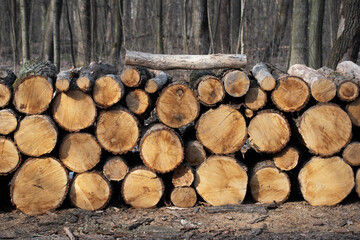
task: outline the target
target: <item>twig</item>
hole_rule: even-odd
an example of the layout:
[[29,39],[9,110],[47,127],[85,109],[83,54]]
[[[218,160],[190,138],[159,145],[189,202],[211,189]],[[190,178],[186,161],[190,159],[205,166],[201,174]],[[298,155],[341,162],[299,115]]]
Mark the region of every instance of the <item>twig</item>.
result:
[[68,227],[65,227],[63,228],[65,232],[69,238],[71,240],[76,240],[75,236],[73,235],[71,231]]

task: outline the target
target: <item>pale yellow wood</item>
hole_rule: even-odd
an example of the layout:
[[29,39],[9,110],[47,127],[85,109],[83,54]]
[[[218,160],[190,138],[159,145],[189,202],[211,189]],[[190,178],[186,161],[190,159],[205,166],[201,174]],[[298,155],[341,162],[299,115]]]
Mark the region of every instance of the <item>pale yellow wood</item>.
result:
[[150,208],[155,207],[160,200],[162,196],[164,191],[164,187],[161,179],[153,172],[149,170],[145,169],[135,169],[130,172],[126,177],[123,182],[122,187],[122,194],[125,202],[135,208]]
[[344,101],[348,101],[349,102],[355,100],[359,95],[359,85],[358,85],[354,82],[350,81],[346,81],[341,84],[340,85],[338,88],[337,94],[340,99]]
[[360,197],[360,169],[358,169],[356,175],[356,181],[355,179],[356,183],[356,191],[359,197]]
[[84,91],[86,91],[90,88],[92,84],[90,79],[88,77],[84,76],[80,76],[77,80],[76,78],[76,84],[79,88],[80,89]]
[[118,156],[114,156],[114,157],[109,158],[104,165],[103,169],[103,173],[106,178],[110,181],[119,181],[123,180],[129,171],[129,168],[126,162],[122,157]]
[[266,91],[270,91],[274,89],[276,84],[276,80],[275,79],[270,72],[265,63],[258,63],[252,68],[252,72],[255,78],[258,82],[262,89]]
[[194,176],[193,171],[190,167],[184,164],[182,164],[176,168],[173,173],[172,179],[172,183],[174,187],[187,187],[191,186],[194,180]]
[[297,166],[299,159],[299,154],[298,150],[292,147],[286,147],[286,148],[274,156],[273,160],[277,168],[281,169],[279,170],[288,171],[293,169]]
[[138,85],[138,84],[141,80],[141,76],[138,70],[134,68],[130,68],[123,70],[120,76],[121,81],[128,87],[134,87]]
[[18,123],[17,118],[14,112],[10,109],[4,109],[0,111],[0,134],[3,135],[7,135],[14,131],[17,127]]
[[19,165],[21,160],[20,155],[14,143],[10,140],[3,137],[0,137],[0,175],[5,175],[14,171]]
[[307,201],[314,206],[331,206],[340,203],[352,190],[355,184],[354,179],[354,174],[352,168],[339,157],[335,156],[329,158],[313,157],[301,170],[298,176],[302,194],[306,201]]
[[191,166],[197,166],[201,164],[206,158],[206,153],[202,144],[198,141],[191,141],[186,144],[185,153],[185,159],[187,163]]
[[247,75],[244,73],[238,70],[234,70],[227,73],[225,75],[222,79],[224,84],[225,90],[230,96],[235,97],[240,97],[245,95],[249,89],[250,85],[250,81]]
[[356,100],[350,103],[346,106],[346,110],[351,120],[354,125],[359,127],[360,125],[360,98],[359,96]]
[[344,161],[346,161],[349,165],[354,166],[360,166],[360,142],[353,142],[349,144],[348,144],[344,150],[342,154]]
[[57,142],[58,135],[56,126],[50,117],[43,115],[34,115],[26,117],[21,121],[17,130],[14,134],[14,141],[18,147],[19,151],[26,155],[36,157],[49,153],[53,150]]
[[229,204],[240,204],[243,200],[246,193],[248,178],[246,171],[234,158],[223,156],[213,155],[200,165],[196,172],[196,176],[194,185],[198,194],[208,203],[215,206]]
[[267,99],[267,95],[260,87],[256,86],[252,87],[250,87],[247,93],[246,92],[244,103],[247,108],[251,110],[256,111],[260,109],[266,105]]
[[324,156],[330,156],[340,151],[350,141],[352,134],[352,125],[349,117],[338,105],[327,103],[329,104],[319,104],[312,107],[305,111],[301,117],[299,125],[299,131],[307,147],[312,152]]
[[91,126],[94,122],[96,115],[96,108],[91,96],[79,90],[70,90],[66,92],[58,93],[55,98],[53,104],[53,117],[56,122],[63,128],[68,131],[72,132],[76,132],[87,127]]
[[65,198],[68,190],[68,174],[64,167],[56,159],[49,157],[43,158],[29,158],[16,173],[11,183],[11,189],[12,201],[16,208],[28,215],[34,215],[43,214],[60,206]]
[[139,115],[144,114],[149,107],[150,105],[150,98],[146,92],[144,90],[140,89],[136,89],[128,93],[125,99],[126,105],[129,110],[135,114]]
[[70,86],[70,82],[66,79],[57,79],[55,84],[56,90],[57,90],[61,92],[66,91],[68,90]]
[[0,84],[0,107],[5,107],[9,104],[12,94],[12,93],[9,87],[3,84]]
[[100,106],[104,108],[107,108],[115,104],[121,100],[125,93],[124,87],[121,81],[120,80],[119,76],[115,75],[107,75],[97,79],[94,84],[93,91],[92,95],[95,102]]
[[203,104],[207,106],[212,106],[216,104],[217,103],[222,101],[225,95],[225,90],[222,82],[218,79],[214,77],[210,76],[208,76],[199,82],[197,86],[197,92],[199,101]]
[[196,131],[197,139],[207,148],[212,152],[218,154],[226,154],[235,152],[240,149],[244,142],[247,134],[247,130],[245,120],[241,113],[235,109],[229,106],[225,105],[220,105],[218,108],[209,110],[201,116],[197,123],[196,127]]
[[170,196],[171,202],[172,202],[174,206],[182,208],[188,208],[192,207],[196,204],[197,198],[195,190],[191,187],[176,187],[178,188],[174,188]]
[[111,195],[110,183],[100,174],[96,172],[84,172],[76,175],[72,183],[69,194],[71,202],[77,207],[86,210],[94,211],[105,207],[108,202],[109,202]]
[[59,155],[60,160],[62,161],[67,168],[74,172],[80,173],[83,172],[88,171],[95,167],[99,163],[101,154],[101,149],[94,136],[90,134],[86,133],[72,133],[65,136],[60,146]]

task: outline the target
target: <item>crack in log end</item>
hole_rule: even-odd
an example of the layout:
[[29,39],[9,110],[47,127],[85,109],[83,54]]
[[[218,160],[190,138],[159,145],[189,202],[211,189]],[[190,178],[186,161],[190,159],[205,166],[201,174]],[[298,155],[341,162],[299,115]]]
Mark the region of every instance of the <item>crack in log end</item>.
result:
[[182,97],[185,93],[183,89],[180,88],[176,90],[176,93],[178,97]]
[[33,184],[33,186],[43,190],[45,189],[43,187],[39,185]]

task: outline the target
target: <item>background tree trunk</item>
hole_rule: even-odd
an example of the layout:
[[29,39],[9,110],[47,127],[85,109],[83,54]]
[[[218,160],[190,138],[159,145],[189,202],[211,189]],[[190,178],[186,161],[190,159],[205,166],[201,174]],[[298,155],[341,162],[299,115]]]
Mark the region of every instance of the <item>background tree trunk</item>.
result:
[[204,0],[194,0],[192,6],[192,19],[193,23],[194,53],[197,54],[202,54],[207,53],[208,46],[207,45],[209,35],[208,30],[206,26],[207,21],[206,8],[206,1]]
[[53,3],[53,18],[54,16],[53,23],[53,32],[54,50],[54,63],[58,71],[60,70],[60,27],[59,27],[62,9],[62,0],[53,0],[52,5]]
[[316,69],[322,67],[322,30],[324,13],[325,1],[323,0],[312,0],[311,3],[311,8],[309,24],[309,54],[308,59],[309,67]]
[[86,0],[79,0],[78,5],[79,3],[79,7],[80,13],[79,11],[80,17],[79,16],[81,31],[81,40],[83,48],[83,52],[82,52],[80,57],[82,65],[85,65],[90,63],[91,55],[91,14],[90,1]]
[[30,59],[29,41],[28,36],[29,38],[28,19],[28,12],[27,10],[29,6],[28,1],[24,0],[20,0],[20,7],[21,23],[22,43],[22,57],[23,63]]
[[156,43],[157,53],[163,54],[164,52],[164,42],[163,37],[164,39],[163,28],[163,13],[162,0],[156,0]]

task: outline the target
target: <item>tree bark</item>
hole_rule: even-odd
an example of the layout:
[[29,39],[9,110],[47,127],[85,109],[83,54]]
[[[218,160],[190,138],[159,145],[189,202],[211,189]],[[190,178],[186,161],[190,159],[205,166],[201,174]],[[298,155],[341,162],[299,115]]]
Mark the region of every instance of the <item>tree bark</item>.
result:
[[311,9],[309,23],[309,42],[308,40],[309,46],[309,50],[308,59],[309,67],[316,69],[322,67],[322,30],[325,4],[325,0],[311,0]]
[[80,12],[80,16],[81,36],[81,40],[83,48],[82,56],[81,57],[81,61],[83,65],[86,65],[90,63],[91,55],[91,12],[90,1],[86,0],[78,0],[79,8]]
[[163,24],[163,13],[162,0],[156,0],[156,45],[157,53],[163,54],[164,52],[164,43]]
[[60,70],[60,25],[59,27],[61,17],[62,9],[62,0],[53,0],[52,5],[53,3],[52,11],[53,9],[53,15],[54,19],[53,20],[53,33],[54,51],[54,63],[58,71]]
[[192,1],[192,21],[193,27],[194,49],[194,53],[197,54],[203,54],[207,53],[208,48],[207,44],[209,35],[207,25],[206,4],[206,0],[194,0],[196,1]]
[[27,0],[20,0],[20,9],[21,23],[22,43],[22,57],[23,63],[30,59],[29,39],[28,19],[29,21],[28,11],[29,5]]
[[112,59],[114,64],[118,63],[120,57],[120,53],[123,42],[124,33],[123,30],[122,18],[123,6],[123,0],[119,0],[121,1],[116,1],[115,14],[114,38],[114,42],[112,48]]

